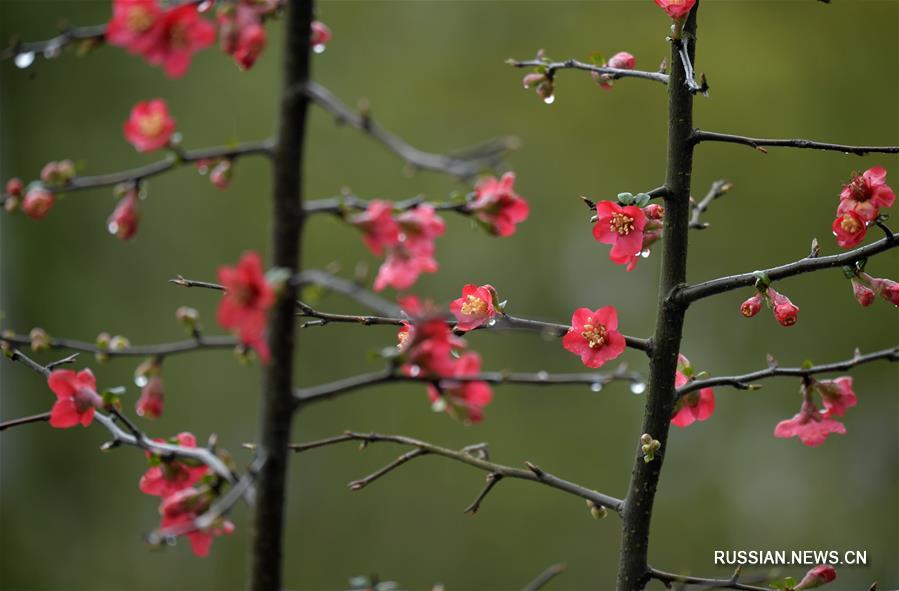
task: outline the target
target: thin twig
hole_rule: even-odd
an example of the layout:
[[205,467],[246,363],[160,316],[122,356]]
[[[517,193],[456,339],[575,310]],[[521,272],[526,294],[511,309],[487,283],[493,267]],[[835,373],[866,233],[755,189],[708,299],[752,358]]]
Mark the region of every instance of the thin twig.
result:
[[654,81],[667,85],[670,76],[665,73],[613,68],[585,63],[572,59],[556,62],[550,62],[543,60],[519,60],[509,59],[505,63],[517,68],[543,67],[547,76],[552,79],[558,70],[572,69],[593,72],[607,77],[613,80],[623,78],[636,78]]
[[566,570],[566,565],[562,563],[558,563],[550,566],[546,569],[532,581],[523,587],[522,591],[538,591],[548,584],[554,578]]
[[649,569],[649,577],[660,581],[665,585],[670,587],[671,583],[682,583],[692,585],[699,585],[703,588],[735,589],[745,591],[770,591],[769,587],[760,587],[739,582],[736,575],[729,578],[707,578],[681,575],[667,572],[656,569],[650,566]]
[[712,202],[725,194],[732,188],[733,184],[729,181],[721,179],[714,181],[705,197],[699,202],[691,206],[691,211],[690,228],[702,230],[707,228],[709,224],[700,221],[701,216],[709,207]]
[[[110,358],[120,357],[153,356],[161,358],[171,355],[186,353],[201,350],[234,348],[238,343],[236,338],[229,336],[203,336],[190,340],[185,340],[153,345],[130,345],[123,349],[114,350],[100,347],[93,343],[71,339],[50,337],[47,341],[47,346],[51,349],[64,349],[73,350],[96,354],[101,354]],[[30,345],[31,339],[26,335],[11,334],[0,337],[0,342],[6,342],[19,345]],[[71,356],[53,363],[47,366],[52,367],[61,363],[69,363],[75,356]]]
[[0,422],[0,431],[21,425],[45,421],[49,421],[51,412],[46,412],[3,422]]
[[484,488],[470,505],[463,510],[463,512],[472,515],[477,513],[483,501],[493,488],[503,477],[503,475],[498,473],[491,472],[486,475],[486,484]]
[[782,147],[831,151],[835,151],[862,156],[871,153],[899,153],[899,146],[857,146],[813,141],[805,139],[764,139],[721,133],[704,131],[696,129],[693,135],[694,143],[709,142],[720,142],[741,144],[749,146],[761,152],[767,152],[764,147]]

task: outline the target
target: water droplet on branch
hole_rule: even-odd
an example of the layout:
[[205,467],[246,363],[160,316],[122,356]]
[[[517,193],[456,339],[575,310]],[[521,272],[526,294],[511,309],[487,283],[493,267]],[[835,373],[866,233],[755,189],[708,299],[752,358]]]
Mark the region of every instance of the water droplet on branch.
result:
[[324,53],[326,49],[326,45],[324,44],[317,44],[312,47],[314,53],[319,54],[320,54]]
[[27,68],[32,65],[35,59],[35,53],[32,51],[17,54],[14,59],[14,63],[18,68],[23,69]]
[[603,387],[602,383],[598,382],[594,382],[596,383],[591,384],[590,389],[592,392],[596,392],[596,393],[600,392],[603,388]]
[[633,382],[630,386],[630,391],[634,394],[638,395],[644,393],[646,389],[646,384],[642,382]]

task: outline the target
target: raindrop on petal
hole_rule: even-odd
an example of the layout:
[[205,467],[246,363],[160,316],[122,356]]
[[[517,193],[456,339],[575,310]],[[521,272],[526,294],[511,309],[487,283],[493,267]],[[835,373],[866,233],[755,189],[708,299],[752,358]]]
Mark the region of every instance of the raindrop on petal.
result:
[[651,253],[650,249],[645,249],[640,252],[640,256],[643,258],[647,258],[649,257]]
[[317,44],[312,47],[313,51],[317,54],[321,54],[325,52],[326,48],[325,44]]
[[646,384],[642,382],[633,382],[630,386],[630,391],[634,394],[638,395],[644,393],[646,389]]
[[197,7],[198,12],[203,13],[208,12],[212,8],[214,4],[214,0],[203,0]]
[[117,223],[113,221],[108,224],[107,228],[110,234],[115,235],[117,235],[119,227]]
[[496,321],[495,319],[491,319],[487,324],[488,327],[492,327],[496,325]]
[[554,103],[555,99],[555,95],[549,95],[543,99],[544,103],[549,105]]
[[148,384],[149,380],[146,375],[142,374],[135,376],[135,377],[134,381],[137,386],[142,388]]
[[35,53],[32,51],[17,54],[14,59],[14,63],[18,68],[23,69],[27,68],[32,65],[35,59]]
[[416,377],[420,375],[421,371],[420,367],[416,365],[412,365],[409,370],[409,372],[412,377]]

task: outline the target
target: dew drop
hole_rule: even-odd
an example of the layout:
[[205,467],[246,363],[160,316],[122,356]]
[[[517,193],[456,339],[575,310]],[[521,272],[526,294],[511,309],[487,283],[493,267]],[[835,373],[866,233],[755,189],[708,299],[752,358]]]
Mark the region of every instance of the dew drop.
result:
[[549,375],[546,371],[542,371],[537,372],[536,376],[538,380],[544,381],[548,379]]
[[208,12],[212,8],[214,4],[214,0],[203,0],[197,7],[198,12],[203,13]]
[[646,389],[646,384],[642,382],[633,382],[630,386],[630,391],[634,394],[638,395],[644,393]]
[[599,392],[603,389],[603,385],[599,382],[594,382],[596,383],[591,384],[590,389],[593,392]]
[[647,258],[649,257],[651,253],[650,249],[645,249],[640,252],[640,256],[643,258]]
[[433,402],[431,406],[432,411],[437,412],[442,412],[446,410],[447,404],[443,398],[439,398]]
[[201,165],[197,167],[197,170],[200,175],[206,175],[209,171],[209,167],[205,165]]
[[137,386],[142,388],[148,384],[149,380],[146,375],[142,374],[135,376],[135,377],[134,381]]
[[488,327],[492,327],[496,325],[496,321],[495,319],[491,319],[487,324]]
[[409,370],[410,374],[412,377],[416,377],[420,375],[421,371],[420,367],[416,365],[412,365]]
[[32,51],[17,54],[14,59],[14,63],[18,68],[23,69],[27,68],[32,65],[35,59],[35,53]]
[[108,224],[107,228],[110,234],[115,235],[117,235],[119,227],[117,223],[113,221]]
[[554,103],[555,99],[555,95],[549,95],[543,99],[544,103],[549,105]]
[[325,44],[318,44],[314,45],[312,49],[313,49],[314,53],[319,54],[321,54],[325,52],[326,48]]

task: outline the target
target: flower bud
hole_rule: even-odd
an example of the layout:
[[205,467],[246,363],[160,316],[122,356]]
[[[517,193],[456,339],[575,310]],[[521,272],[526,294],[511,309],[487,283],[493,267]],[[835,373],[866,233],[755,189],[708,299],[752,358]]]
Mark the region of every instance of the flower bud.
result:
[[196,327],[199,319],[199,314],[196,309],[186,306],[181,306],[176,311],[175,316],[178,321],[191,331]]
[[867,307],[872,303],[876,295],[874,291],[869,288],[853,277],[851,280],[853,290],[853,294],[855,298],[862,307]]
[[873,291],[891,303],[895,306],[899,306],[899,283],[885,278],[876,278],[867,276],[870,285]]
[[607,515],[607,510],[604,506],[597,504],[591,500],[588,499],[586,502],[589,509],[592,517],[597,520],[605,518]]
[[636,65],[636,61],[634,56],[627,52],[623,51],[615,54],[608,61],[607,66],[611,68],[620,69],[634,69]]
[[41,181],[46,185],[55,185],[59,183],[59,175],[58,164],[56,161],[52,161],[45,164],[42,169],[40,175]]
[[663,218],[665,209],[663,205],[652,203],[643,208],[644,213],[648,219],[659,220]]
[[332,33],[328,26],[318,20],[311,22],[311,28],[310,45],[319,53],[324,50],[324,46],[329,42],[332,37]]
[[525,75],[522,80],[523,87],[526,89],[541,83],[546,80],[545,74],[541,73],[534,72]]
[[44,351],[50,349],[50,342],[48,334],[41,328],[35,327],[30,331],[29,336],[31,343],[31,350],[35,352]]
[[21,200],[18,196],[11,195],[7,195],[3,202],[4,210],[8,213],[12,213],[16,211],[20,206]]
[[232,163],[230,159],[224,159],[211,170],[210,176],[210,180],[214,186],[221,190],[224,190],[228,188],[231,182],[232,176]]
[[128,339],[121,335],[115,335],[109,340],[109,344],[108,346],[110,350],[118,352],[123,351],[130,347],[130,343]]
[[140,218],[138,206],[138,200],[136,191],[131,191],[121,199],[107,221],[107,227],[109,232],[121,240],[125,241],[129,240],[135,236],[137,232]]
[[54,204],[55,198],[52,192],[40,185],[36,185],[28,190],[22,204],[22,209],[25,214],[34,219],[40,219],[47,215]]
[[644,433],[641,437],[641,441],[642,443],[647,445],[651,443],[652,442],[652,438],[650,434],[646,433]]
[[776,319],[782,326],[787,327],[794,325],[798,319],[798,315],[799,307],[795,306],[789,299],[772,288],[768,288],[768,295],[771,299],[773,307],[773,313]]
[[141,394],[135,406],[136,413],[140,416],[156,419],[162,415],[164,404],[164,383],[161,377],[157,375],[153,375],[142,389]]
[[6,182],[5,187],[5,193],[9,196],[17,197],[21,197],[24,186],[22,181],[18,178],[11,178]]
[[763,298],[763,294],[759,292],[742,303],[740,307],[740,311],[743,316],[749,318],[755,316],[760,311]]
[[811,569],[807,573],[796,587],[794,587],[794,591],[802,591],[818,587],[835,580],[837,575],[835,569],[829,565],[820,565]]

